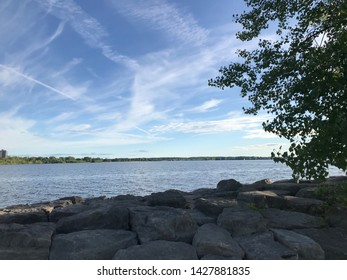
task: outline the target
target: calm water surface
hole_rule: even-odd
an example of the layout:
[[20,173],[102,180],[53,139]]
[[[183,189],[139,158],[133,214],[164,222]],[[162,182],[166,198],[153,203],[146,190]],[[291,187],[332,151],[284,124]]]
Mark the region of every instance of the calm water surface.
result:
[[[291,177],[290,169],[283,165],[277,164],[270,160],[255,160],[237,161],[176,161],[142,162],[96,163],[62,164],[32,165],[0,165],[0,207],[5,207],[10,205],[31,203],[54,200],[64,196],[77,195],[84,197],[94,197],[103,195],[112,196],[123,194],[144,195],[169,189],[177,189],[185,191],[190,191],[200,188],[214,188],[220,180],[232,178],[244,183],[251,183],[264,178],[270,178],[274,180],[287,179]],[[345,175],[333,168],[330,175]]]

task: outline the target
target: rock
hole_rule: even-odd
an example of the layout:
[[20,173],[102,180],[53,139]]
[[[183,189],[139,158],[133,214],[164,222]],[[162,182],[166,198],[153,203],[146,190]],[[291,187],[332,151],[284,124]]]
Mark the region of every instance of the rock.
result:
[[[24,224],[29,224],[41,222],[48,222],[47,209],[46,211],[41,208],[43,207],[36,207],[28,205],[24,205],[22,206],[18,206],[4,209],[0,210],[0,223],[5,224],[13,223]],[[50,209],[53,210],[53,208]]]
[[321,197],[317,192],[317,187],[315,186],[311,187],[309,187],[303,188],[298,191],[296,195],[297,197],[308,198],[317,199],[321,199]]
[[273,183],[273,182],[272,180],[268,178],[269,179],[265,179],[254,182],[253,185],[268,185]]
[[271,191],[251,191],[247,192],[240,192],[237,198],[239,201],[243,201],[251,204],[257,207],[266,208],[270,207],[273,208],[281,208],[285,207],[286,203],[284,199],[273,192]]
[[254,234],[254,233],[266,231],[266,222],[262,215],[258,212],[245,208],[226,208],[219,216],[217,222],[218,225],[224,228],[231,233],[232,236],[238,236]]
[[200,226],[204,224],[211,223],[216,223],[216,219],[213,217],[208,216],[199,211],[200,210],[194,209],[189,209],[187,210],[186,210],[196,223]]
[[301,212],[313,214],[322,213],[323,209],[322,205],[323,206],[324,202],[321,200],[316,199],[299,197],[293,196],[284,196],[285,201],[286,203],[286,207],[291,210]]
[[57,223],[57,233],[68,233],[76,231],[96,229],[122,229],[126,230],[129,229],[129,213],[128,209],[124,207],[120,207],[112,205],[105,205],[105,206],[85,211],[74,215],[60,219]]
[[274,234],[276,240],[285,246],[297,252],[300,259],[311,260],[322,260],[325,258],[325,254],[323,250],[319,244],[310,238],[304,235],[296,233],[297,232],[287,230],[279,229],[270,229]]
[[84,211],[91,210],[89,209],[91,208],[86,205],[80,204],[75,204],[66,207],[62,207],[56,208],[49,214],[49,221],[52,222],[58,222],[60,219],[78,214]]
[[70,197],[65,197],[58,199],[61,201],[67,200],[71,201],[72,204],[80,204],[84,202],[84,199],[82,197],[78,196],[68,196]]
[[343,228],[343,229],[347,230],[347,209],[345,208],[330,208],[332,209],[328,209],[325,214],[325,218],[330,226],[335,227]]
[[36,223],[32,224],[23,225],[17,224],[0,224],[0,260],[47,260],[49,255],[49,250],[51,243],[51,238],[55,230],[55,224],[51,223]]
[[232,208],[237,206],[238,204],[237,200],[233,199],[215,197],[213,198],[200,198],[195,201],[195,208],[202,212],[203,213],[209,216],[216,217],[222,212],[224,208]]
[[241,260],[238,258],[230,257],[226,257],[217,255],[206,255],[200,259],[203,260]]
[[298,256],[296,252],[290,249],[275,241],[272,232],[262,232],[264,233],[259,233],[252,235],[241,237],[236,238],[241,247],[245,251],[246,259],[251,260],[276,260],[283,259],[287,260],[292,259],[298,259]]
[[272,184],[268,185],[264,185],[263,188],[264,190],[268,190],[270,191],[275,190],[288,191],[290,195],[291,195],[295,196],[296,194],[300,189],[305,187],[312,186],[311,184],[305,184],[287,183],[279,183],[275,182]]
[[217,185],[217,191],[236,191],[242,187],[242,184],[237,181],[233,179],[229,179],[227,180],[221,180]]
[[174,190],[169,190],[164,192],[152,193],[147,199],[149,207],[150,206],[167,206],[177,208],[186,208],[187,204],[187,202],[183,195],[178,191]]
[[206,255],[212,255],[226,257],[230,257],[234,259],[242,259],[244,255],[243,251],[235,240],[233,239],[228,231],[212,223],[210,223],[202,226],[198,229],[194,237],[192,244],[196,249],[198,257],[202,258]]
[[274,228],[291,229],[307,228],[316,227],[316,228],[325,226],[326,224],[322,218],[303,213],[291,211],[282,210],[273,208],[269,208],[262,211],[263,216],[268,220],[268,227]]
[[316,242],[321,246],[325,253],[325,259],[332,260],[347,260],[347,231],[339,228],[324,228],[320,229],[314,228],[309,228],[305,229],[300,229],[294,231],[296,232],[308,236]]
[[97,230],[87,230],[69,233],[67,234],[58,234],[53,237],[51,250],[50,253],[50,259],[55,260],[111,260],[115,253],[120,249],[124,249],[137,244],[137,236],[134,232],[122,230],[99,229]]
[[138,207],[130,208],[130,216],[131,230],[137,232],[141,244],[154,240],[179,241],[190,243],[198,227],[196,223],[186,211],[179,209],[166,207],[160,206],[162,207]]
[[113,258],[115,260],[198,260],[197,255],[194,247],[188,244],[181,242],[176,242],[160,240],[152,241],[142,245],[138,245],[130,247],[126,249],[122,249],[117,252]]

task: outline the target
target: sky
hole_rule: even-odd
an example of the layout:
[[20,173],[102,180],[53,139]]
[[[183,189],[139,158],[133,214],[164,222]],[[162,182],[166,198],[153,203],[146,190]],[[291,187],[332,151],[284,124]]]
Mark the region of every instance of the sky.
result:
[[0,149],[6,149],[10,155],[27,156],[64,156],[135,157],[248,156],[269,156],[273,150],[286,145],[283,139],[263,131],[261,123],[272,116],[261,113],[256,116],[245,115],[241,109],[250,105],[247,99],[241,98],[239,88],[223,90],[208,86],[208,80],[217,76],[219,68],[237,60],[236,50],[242,48],[255,48],[256,42],[239,42],[234,35],[241,27],[233,22],[232,15],[241,12],[246,8],[242,0],[145,0],[0,0]]

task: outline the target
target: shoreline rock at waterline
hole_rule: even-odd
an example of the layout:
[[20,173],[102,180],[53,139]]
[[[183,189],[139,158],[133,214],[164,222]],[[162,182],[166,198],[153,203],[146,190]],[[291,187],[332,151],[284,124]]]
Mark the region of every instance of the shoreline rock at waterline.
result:
[[77,259],[82,260],[141,259],[145,260],[186,259],[235,259],[347,259],[347,210],[337,208],[326,210],[326,200],[316,191],[320,187],[332,188],[341,183],[347,183],[347,177],[328,178],[326,183],[306,182],[295,184],[290,181],[273,182],[267,179],[251,184],[242,184],[232,179],[220,181],[215,189],[200,189],[190,192],[170,190],[143,197],[125,195],[108,198],[104,197],[85,199],[77,196],[65,197],[55,201],[28,205],[19,205],[0,209],[0,259],[5,260],[39,260],[52,259],[69,260]]

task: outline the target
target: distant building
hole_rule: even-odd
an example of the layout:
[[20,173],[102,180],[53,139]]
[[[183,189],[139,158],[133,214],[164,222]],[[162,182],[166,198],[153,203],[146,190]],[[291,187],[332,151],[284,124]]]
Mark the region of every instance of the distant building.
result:
[[0,158],[6,158],[7,156],[7,151],[5,150],[0,150]]

